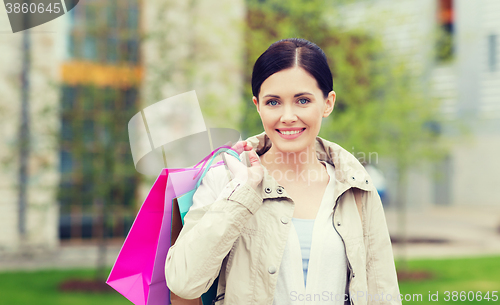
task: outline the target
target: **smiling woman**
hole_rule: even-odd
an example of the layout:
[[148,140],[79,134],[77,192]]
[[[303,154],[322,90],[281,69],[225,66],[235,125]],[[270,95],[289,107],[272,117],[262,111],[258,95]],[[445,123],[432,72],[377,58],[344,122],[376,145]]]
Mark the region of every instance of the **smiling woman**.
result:
[[[275,42],[257,60],[254,66],[252,78],[253,101],[260,116],[265,131],[233,146],[238,153],[248,154],[250,162],[248,167],[230,155],[224,156],[231,175],[227,175],[223,167],[211,168],[193,197],[193,205],[185,217],[185,224],[177,240],[167,253],[165,273],[167,283],[172,292],[183,298],[194,299],[207,291],[219,275],[216,304],[303,304],[308,300],[296,296],[310,295],[314,304],[401,304],[391,244],[380,198],[366,171],[356,158],[337,144],[318,137],[322,119],[328,117],[333,110],[336,96],[333,90],[332,75],[324,52],[315,44],[306,40],[294,38]],[[382,295],[383,299],[372,297]]]
[[[321,119],[329,116],[333,109],[335,100],[335,93],[331,90],[325,98],[317,82],[303,67],[296,66],[275,73],[269,77],[262,83],[260,93],[252,98],[260,116],[266,133],[269,137],[273,145],[266,155],[276,155],[280,153],[297,153],[314,150],[315,139],[319,132],[321,125]],[[316,167],[319,168],[319,161],[316,159]]]

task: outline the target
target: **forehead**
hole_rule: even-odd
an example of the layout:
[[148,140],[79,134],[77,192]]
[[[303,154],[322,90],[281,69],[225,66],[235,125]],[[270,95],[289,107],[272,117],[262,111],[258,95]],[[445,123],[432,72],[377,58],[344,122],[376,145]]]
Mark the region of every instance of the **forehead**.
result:
[[282,96],[289,95],[293,95],[298,92],[309,92],[315,94],[321,91],[315,78],[305,70],[299,67],[292,67],[294,68],[285,69],[273,74],[262,83],[259,95],[264,96],[270,94]]

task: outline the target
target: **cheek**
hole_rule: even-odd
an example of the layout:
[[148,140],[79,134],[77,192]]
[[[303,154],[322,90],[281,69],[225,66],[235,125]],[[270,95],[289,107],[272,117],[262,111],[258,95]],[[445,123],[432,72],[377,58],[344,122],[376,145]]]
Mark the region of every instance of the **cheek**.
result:
[[315,115],[310,117],[309,117],[306,124],[313,130],[317,132],[318,131],[321,129],[322,117],[320,116]]
[[261,120],[266,124],[274,124],[276,120],[279,120],[279,115],[278,117],[276,113],[265,111],[261,111],[260,114]]
[[303,114],[303,118],[309,122],[311,124],[321,123],[322,113],[319,109],[311,109],[311,111],[307,111],[309,112]]

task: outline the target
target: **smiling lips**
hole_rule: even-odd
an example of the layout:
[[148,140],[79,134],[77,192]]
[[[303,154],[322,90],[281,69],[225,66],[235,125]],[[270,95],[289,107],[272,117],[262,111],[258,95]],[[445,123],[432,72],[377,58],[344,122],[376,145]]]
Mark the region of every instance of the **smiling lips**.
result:
[[292,139],[296,138],[301,135],[306,128],[284,128],[280,129],[276,129],[282,138],[287,139]]

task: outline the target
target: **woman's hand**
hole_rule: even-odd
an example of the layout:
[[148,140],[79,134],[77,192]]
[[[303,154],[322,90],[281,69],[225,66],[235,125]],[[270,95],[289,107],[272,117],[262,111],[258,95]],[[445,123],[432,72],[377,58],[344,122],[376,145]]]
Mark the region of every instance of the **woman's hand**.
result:
[[250,168],[248,167],[234,157],[224,152],[224,158],[227,166],[235,178],[247,183],[253,188],[257,191],[257,187],[262,180],[264,175],[264,170],[257,155],[252,146],[245,141],[239,141],[231,148],[239,154],[245,151],[249,151]]

